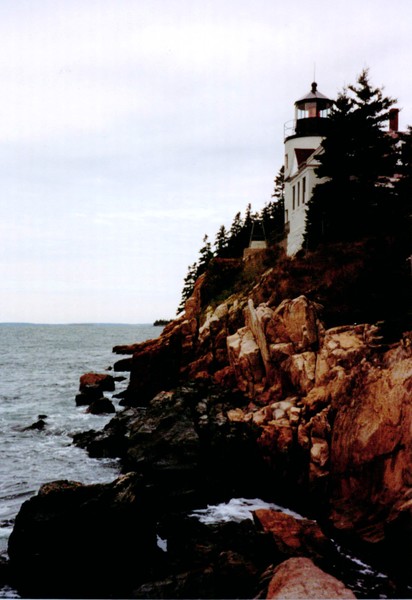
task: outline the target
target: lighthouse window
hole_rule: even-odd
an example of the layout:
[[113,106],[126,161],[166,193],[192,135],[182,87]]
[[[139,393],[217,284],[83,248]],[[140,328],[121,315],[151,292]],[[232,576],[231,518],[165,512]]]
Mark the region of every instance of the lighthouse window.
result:
[[294,211],[295,207],[296,193],[296,186],[293,186],[292,191],[292,208]]
[[306,200],[306,177],[303,177],[302,182],[302,203],[305,204]]
[[316,103],[307,103],[305,106],[305,107],[308,112],[308,116],[309,118],[313,118],[317,116],[317,107]]

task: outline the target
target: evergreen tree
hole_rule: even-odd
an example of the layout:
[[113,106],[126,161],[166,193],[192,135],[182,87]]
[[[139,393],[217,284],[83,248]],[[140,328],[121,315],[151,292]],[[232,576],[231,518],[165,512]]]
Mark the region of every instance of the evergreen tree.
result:
[[275,185],[274,190],[272,197],[276,199],[277,202],[284,202],[284,166],[283,164],[274,180]]
[[226,256],[227,252],[228,242],[228,234],[224,225],[221,226],[216,236],[214,246],[214,251],[215,255],[222,258]]
[[203,239],[204,246],[199,250],[199,257],[197,271],[197,277],[204,273],[210,261],[213,257],[213,253],[211,248],[211,244],[206,233]]
[[407,130],[401,136],[398,165],[397,166],[398,174],[394,184],[394,200],[392,204],[392,211],[390,218],[392,225],[391,229],[397,232],[397,238],[402,249],[406,255],[412,253],[412,128],[410,125]]
[[235,216],[229,231],[230,236],[229,239],[234,239],[239,236],[241,232],[243,227],[243,221],[241,217],[241,212],[239,211]]
[[284,226],[284,203],[282,199],[278,201],[271,201],[265,205],[260,214],[259,218],[265,233],[266,239],[269,245],[273,245],[277,241],[283,236]]
[[358,78],[357,85],[350,86],[340,93],[330,116],[330,130],[322,145],[323,152],[319,156],[320,165],[316,171],[318,178],[326,180],[317,185],[308,204],[305,241],[306,247],[314,247],[320,242],[357,239],[362,236],[382,229],[389,204],[388,181],[394,173],[397,157],[394,140],[383,131],[381,126],[389,118],[389,109],[396,100],[385,96],[381,88],[373,88],[369,82],[368,71],[364,70]]
[[198,265],[195,261],[192,265],[189,265],[187,274],[184,280],[184,284],[181,297],[181,300],[177,310],[177,314],[183,311],[185,306],[186,301],[191,295],[193,291],[196,280],[197,280]]
[[227,247],[227,257],[238,257],[242,255],[244,247],[243,245],[244,231],[244,222],[241,216],[241,212],[237,212],[235,216],[229,231],[229,235]]

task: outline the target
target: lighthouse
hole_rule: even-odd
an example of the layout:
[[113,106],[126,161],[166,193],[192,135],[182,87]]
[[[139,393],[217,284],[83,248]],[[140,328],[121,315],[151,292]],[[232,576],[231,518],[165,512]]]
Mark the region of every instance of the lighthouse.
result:
[[313,82],[309,93],[295,102],[295,119],[285,124],[284,136],[285,152],[285,187],[284,191],[285,203],[285,230],[287,235],[286,242],[286,251],[289,256],[296,254],[302,247],[305,228],[305,220],[307,203],[310,198],[314,187],[320,180],[316,177],[315,170],[319,163],[317,157],[321,149],[321,143],[328,131],[329,119],[329,114],[334,101],[317,91],[317,83]]

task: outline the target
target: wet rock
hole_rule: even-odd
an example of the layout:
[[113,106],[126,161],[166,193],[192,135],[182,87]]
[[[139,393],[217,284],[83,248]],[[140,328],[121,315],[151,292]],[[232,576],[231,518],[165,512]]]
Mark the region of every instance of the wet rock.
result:
[[115,417],[110,420],[102,430],[90,430],[72,435],[73,443],[77,446],[86,450],[91,457],[96,458],[125,458],[127,450],[129,446],[129,438],[128,434],[130,426],[133,420],[136,419],[142,409],[133,408],[129,408],[117,413]]
[[103,397],[103,394],[99,386],[95,385],[90,385],[85,387],[82,392],[78,393],[75,398],[76,406],[87,406]]
[[283,600],[288,599],[330,599],[334,598],[349,599],[353,599],[357,597],[340,581],[334,577],[324,572],[320,569],[308,558],[291,558],[280,564],[274,571],[273,578],[271,579],[266,597],[268,600],[275,599]]
[[116,376],[115,375],[114,380],[117,384],[117,382],[122,382],[126,380],[127,378],[123,376]]
[[45,428],[46,424],[45,420],[41,418],[38,419],[38,420],[29,426],[25,427],[22,431],[38,430],[39,431],[43,430]]
[[107,391],[111,392],[115,390],[115,382],[113,376],[107,374],[87,373],[80,377],[79,393],[76,395],[75,400],[77,406],[88,406],[104,398],[103,392]]
[[11,576],[10,571],[9,562],[4,556],[0,556],[0,586],[2,587],[6,585],[10,585],[11,583]]
[[316,522],[308,519],[297,519],[291,515],[270,509],[259,509],[254,512],[254,516],[255,520],[264,531],[272,536],[277,549],[281,553],[286,557],[293,556],[304,556],[316,559],[322,558],[335,552],[330,540],[324,534]]
[[106,374],[90,373],[86,373],[80,377],[80,385],[79,389],[81,393],[87,390],[92,386],[96,386],[102,392],[106,391],[110,392],[115,390],[115,384],[113,376]]
[[113,353],[123,355],[132,355],[139,346],[139,342],[134,344],[124,345],[118,345],[113,347],[112,350]]
[[160,391],[170,389],[178,383],[182,356],[181,335],[180,326],[176,325],[171,331],[166,327],[159,338],[141,343],[133,354],[130,381],[125,397],[120,404],[130,406],[143,406]]
[[133,474],[128,474],[110,484],[86,485],[69,481],[52,482],[41,487],[38,494],[23,504],[17,517],[9,542],[10,567],[17,588],[24,597],[84,597],[109,597],[114,594],[126,597],[130,595],[130,590],[149,573],[158,553],[156,544],[155,521],[152,516],[149,501],[139,479]]
[[115,372],[129,372],[131,371],[132,363],[132,358],[125,358],[115,362],[113,367]]
[[268,479],[261,474],[266,468],[258,453],[254,439],[255,434],[247,423],[229,420],[226,415],[232,410],[240,409],[246,401],[243,395],[222,390],[208,383],[198,382],[167,392],[161,392],[150,401],[147,407],[137,408],[133,418],[127,424],[126,455],[123,459],[123,468],[141,472],[163,500],[163,504],[187,506],[196,502],[207,503],[215,499],[219,499],[237,491],[238,495],[243,495],[252,489],[256,492],[262,485],[266,486]]
[[109,414],[115,412],[115,408],[111,400],[107,398],[103,397],[93,401],[89,406],[86,412],[97,415],[102,414]]
[[265,534],[257,530],[252,521],[248,520],[238,523],[233,522],[208,525],[199,522],[196,518],[179,515],[172,515],[162,525],[162,534],[168,539],[168,549],[165,566],[165,573],[162,579],[146,583],[139,589],[134,592],[133,597],[142,598],[253,598],[255,594],[260,573],[269,565],[273,556],[273,547],[271,539]]

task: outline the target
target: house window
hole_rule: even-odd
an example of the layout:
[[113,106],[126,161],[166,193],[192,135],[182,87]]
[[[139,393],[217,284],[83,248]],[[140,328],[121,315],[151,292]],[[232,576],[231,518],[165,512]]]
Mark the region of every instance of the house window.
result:
[[302,182],[302,203],[305,204],[306,200],[306,177],[303,177]]
[[299,208],[300,200],[300,180],[297,184],[297,205]]
[[285,213],[285,223],[288,223],[289,219],[288,211],[289,212],[286,208]]
[[296,186],[294,185],[292,189],[292,209],[295,210],[296,191]]

